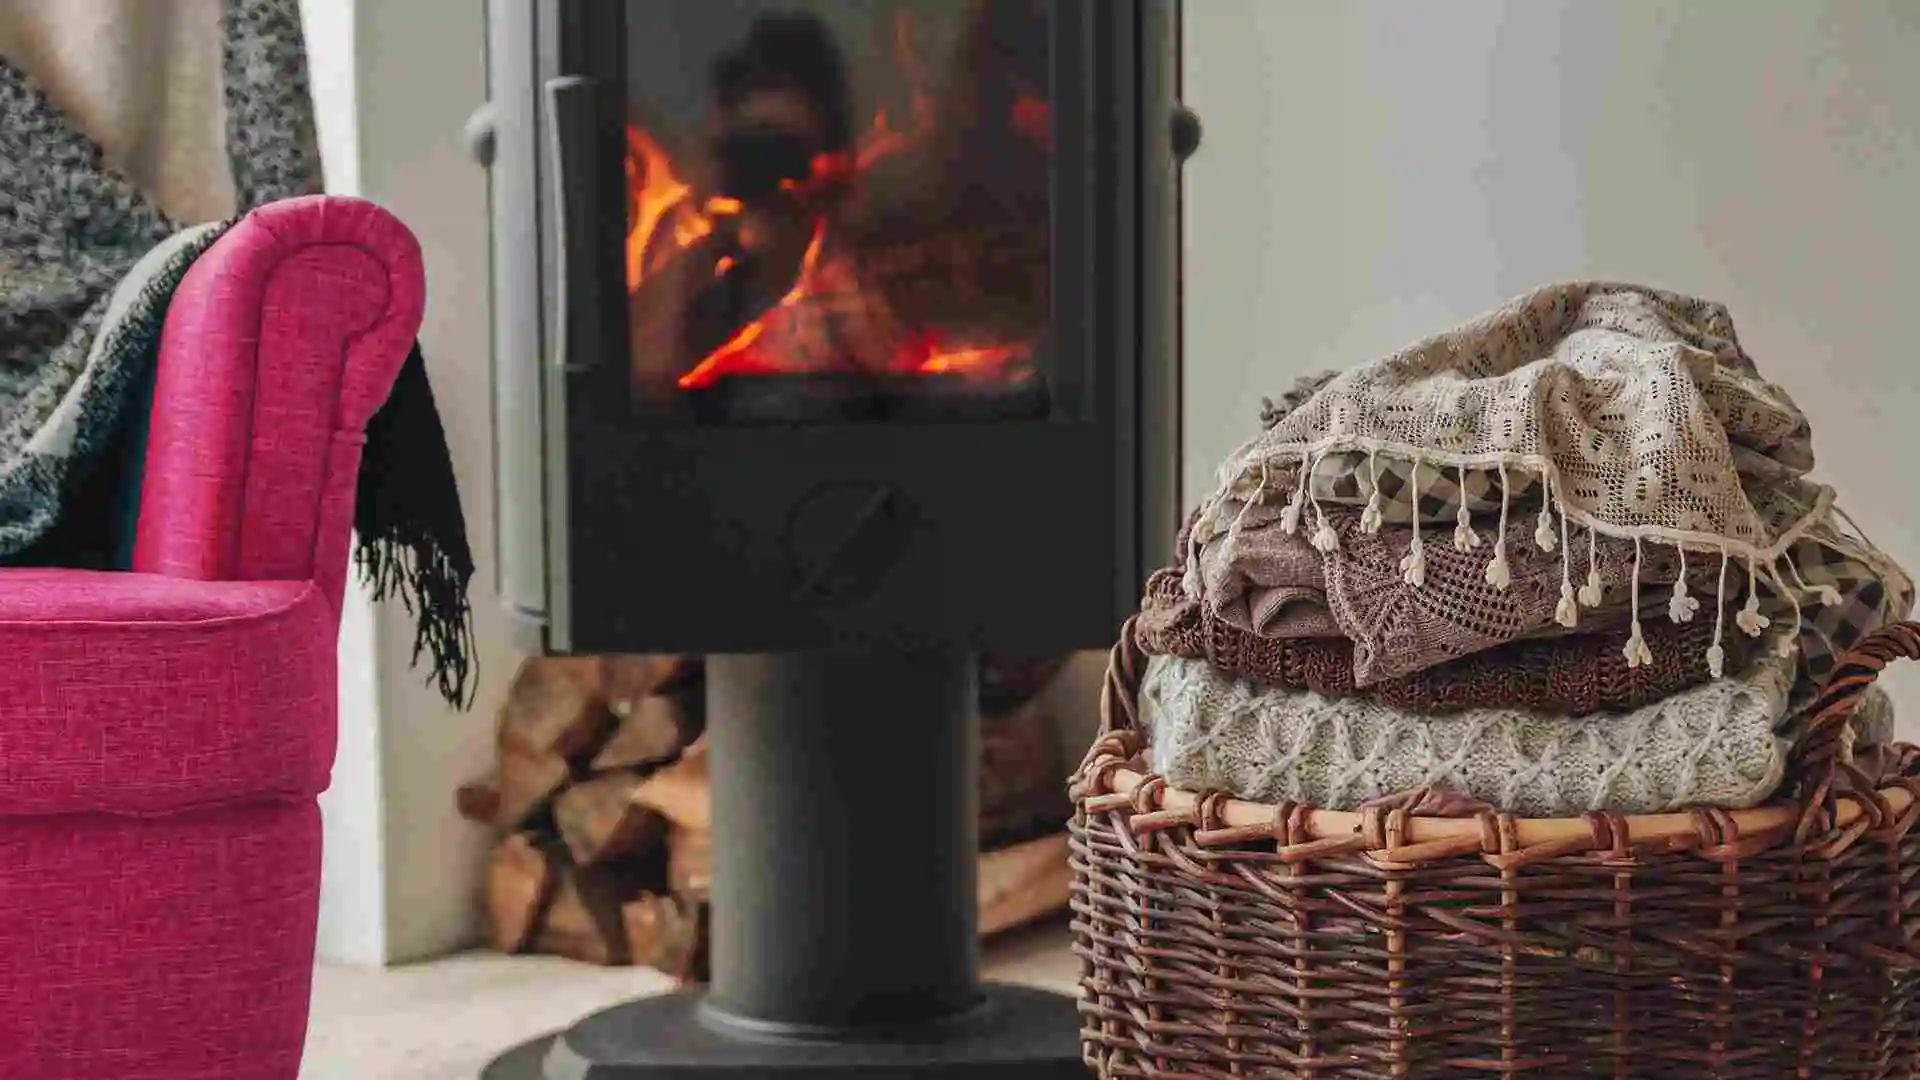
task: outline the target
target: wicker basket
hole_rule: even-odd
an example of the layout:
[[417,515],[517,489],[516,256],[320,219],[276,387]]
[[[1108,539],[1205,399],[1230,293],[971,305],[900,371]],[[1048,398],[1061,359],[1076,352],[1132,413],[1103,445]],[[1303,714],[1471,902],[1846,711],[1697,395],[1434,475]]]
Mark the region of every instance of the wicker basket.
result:
[[[1142,658],[1128,625],[1109,665],[1102,734],[1076,776],[1074,944],[1081,961],[1084,1058],[1104,1077],[1554,1077],[1907,1078],[1920,1069],[1920,1003],[1915,1003],[1920,857],[1920,781],[1906,779],[1874,791],[1842,751],[1854,704],[1890,658],[1920,658],[1920,624],[1901,624],[1873,634],[1841,660],[1792,759],[1790,798],[1748,811],[1701,810],[1631,817],[1596,812],[1574,819],[1438,818],[1382,811],[1338,812],[1180,791],[1145,773],[1133,708]],[[1908,746],[1903,767],[1920,761]]]

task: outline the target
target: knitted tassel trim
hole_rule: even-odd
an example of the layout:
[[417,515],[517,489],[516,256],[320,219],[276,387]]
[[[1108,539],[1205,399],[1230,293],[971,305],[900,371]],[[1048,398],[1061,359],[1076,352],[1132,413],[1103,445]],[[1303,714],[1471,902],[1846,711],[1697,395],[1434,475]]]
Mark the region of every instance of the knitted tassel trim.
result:
[[1498,530],[1494,543],[1493,557],[1485,570],[1485,578],[1489,585],[1503,593],[1511,586],[1511,572],[1506,553],[1506,531],[1508,523],[1510,485],[1507,481],[1506,467],[1503,462],[1499,467],[1502,493],[1501,510]]
[[[1419,514],[1414,514],[1412,538],[1409,553],[1402,559],[1401,568],[1404,582],[1416,588],[1425,587],[1426,562]],[[1421,469],[1424,463],[1416,460],[1413,467],[1411,484],[1414,506],[1419,506],[1421,486]]]
[[1369,451],[1370,494],[1367,505],[1361,516],[1360,529],[1367,534],[1377,534],[1383,525],[1383,515],[1379,485],[1378,450]]
[[[1716,678],[1724,676],[1727,652],[1724,645],[1728,569],[1736,556],[1744,560],[1748,576],[1746,601],[1734,617],[1735,628],[1752,639],[1762,636],[1773,623],[1760,609],[1759,591],[1762,580],[1777,598],[1791,606],[1796,626],[1800,624],[1805,596],[1824,607],[1842,603],[1842,595],[1831,585],[1809,586],[1790,551],[1808,525],[1842,512],[1826,496],[1804,519],[1779,537],[1772,548],[1761,549],[1705,535],[1680,539],[1640,532],[1617,532],[1590,518],[1579,522],[1588,532],[1587,573],[1577,587],[1573,574],[1572,524],[1560,478],[1551,465],[1526,464],[1540,476],[1541,505],[1531,539],[1541,552],[1561,554],[1562,580],[1553,618],[1562,628],[1577,628],[1581,608],[1597,608],[1605,602],[1608,585],[1599,572],[1597,546],[1600,532],[1632,539],[1635,547],[1633,579],[1628,583],[1632,625],[1623,654],[1630,668],[1655,662],[1640,626],[1644,543],[1663,543],[1674,548],[1680,564],[1665,606],[1672,623],[1687,624],[1700,615],[1702,600],[1688,592],[1688,551],[1718,554],[1720,562],[1715,590],[1713,643],[1706,652],[1707,667]],[[1285,534],[1297,534],[1311,511],[1314,528],[1308,540],[1319,551],[1330,554],[1339,550],[1340,540],[1312,487],[1312,479],[1327,452],[1365,448],[1368,454],[1369,496],[1358,525],[1362,531],[1374,535],[1384,526],[1378,457],[1383,448],[1349,441],[1326,445],[1300,457],[1297,481],[1279,523]],[[1412,540],[1400,564],[1403,580],[1413,588],[1425,588],[1427,567],[1423,519],[1418,511],[1427,475],[1438,475],[1445,464],[1455,467],[1460,491],[1466,492],[1468,462],[1407,455],[1411,462]],[[1501,496],[1499,527],[1491,542],[1484,580],[1500,592],[1512,587],[1512,568],[1505,549],[1511,502],[1507,460],[1496,460]],[[1463,495],[1450,540],[1461,553],[1476,551],[1488,542],[1475,529]],[[1775,634],[1777,652],[1785,658],[1798,646],[1796,634]],[[1255,502],[1268,486],[1267,466],[1263,461]]]
[[[1471,523],[1471,513],[1463,500],[1456,514],[1456,525],[1453,537],[1453,545],[1455,549],[1464,553],[1469,552],[1479,547],[1481,542]],[[1466,488],[1466,466],[1458,466],[1459,486],[1463,492]]]

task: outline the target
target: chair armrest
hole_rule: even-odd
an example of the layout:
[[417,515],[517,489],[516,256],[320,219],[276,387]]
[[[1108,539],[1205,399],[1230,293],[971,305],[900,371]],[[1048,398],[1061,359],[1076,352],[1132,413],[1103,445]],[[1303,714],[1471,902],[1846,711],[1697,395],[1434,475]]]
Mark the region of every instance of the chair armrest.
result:
[[199,580],[312,580],[337,610],[344,580],[364,425],[384,400],[417,332],[424,306],[424,278],[417,240],[391,214],[364,200],[318,196],[280,201],[252,212],[195,261],[171,300],[162,332],[132,569]]
[[17,817],[100,812],[152,815],[258,799],[310,798],[326,787],[335,748],[337,701],[337,618],[311,581],[204,582],[136,573],[45,568],[0,569],[0,649],[9,658],[0,675],[0,833]]

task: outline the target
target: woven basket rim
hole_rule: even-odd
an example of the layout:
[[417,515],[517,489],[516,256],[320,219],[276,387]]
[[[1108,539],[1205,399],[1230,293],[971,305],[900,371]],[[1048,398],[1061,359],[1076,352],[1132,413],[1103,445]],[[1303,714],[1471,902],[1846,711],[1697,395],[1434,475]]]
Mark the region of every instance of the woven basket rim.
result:
[[1399,864],[1449,858],[1477,850],[1489,856],[1527,854],[1529,860],[1603,849],[1624,856],[1650,845],[1743,857],[1786,842],[1827,836],[1826,845],[1844,848],[1868,828],[1909,828],[1920,813],[1920,779],[1905,777],[1875,788],[1849,764],[1850,714],[1889,659],[1920,658],[1920,624],[1903,621],[1872,632],[1841,657],[1823,690],[1808,710],[1812,717],[1790,752],[1791,795],[1746,809],[1694,808],[1638,816],[1594,811],[1577,817],[1537,818],[1488,811],[1473,817],[1447,817],[1386,808],[1334,811],[1293,803],[1267,804],[1222,793],[1184,791],[1147,770],[1142,755],[1144,740],[1134,725],[1136,692],[1145,661],[1130,618],[1110,656],[1101,704],[1102,732],[1075,775],[1074,796],[1087,813],[1134,810],[1130,827],[1136,834],[1189,826],[1202,847],[1272,838],[1310,858],[1339,851],[1367,853]]
[[[1144,787],[1153,783],[1157,811],[1167,816],[1160,828],[1181,825],[1236,834],[1235,843],[1251,828],[1267,834],[1274,832],[1275,812],[1287,804],[1265,804],[1217,794],[1192,792],[1166,784],[1153,774],[1120,767],[1109,774],[1110,798],[1125,799],[1130,806]],[[1339,811],[1305,807],[1294,842],[1368,837],[1372,818],[1404,816],[1404,827],[1384,843],[1359,849],[1391,853],[1410,845],[1448,844],[1446,855],[1459,853],[1455,841],[1471,839],[1475,848],[1483,846],[1483,825],[1479,818],[1441,817],[1404,811]],[[1777,801],[1750,808],[1723,811],[1737,831],[1729,840],[1752,840],[1791,832],[1802,815],[1802,807],[1793,801]],[[1493,815],[1512,822],[1512,841],[1522,848],[1591,838],[1593,815],[1569,818],[1529,818],[1508,814]],[[1634,844],[1696,838],[1701,810],[1682,810],[1655,814],[1616,815]],[[1843,832],[1873,812],[1865,798],[1850,793],[1835,798],[1833,825]],[[1876,792],[1896,818],[1920,801],[1906,785],[1882,787]],[[1201,803],[1211,797],[1215,802],[1203,823]],[[1145,830],[1136,817],[1135,832],[1153,831],[1153,822]],[[1421,861],[1403,856],[1393,861]],[[1383,819],[1382,832],[1391,831]]]

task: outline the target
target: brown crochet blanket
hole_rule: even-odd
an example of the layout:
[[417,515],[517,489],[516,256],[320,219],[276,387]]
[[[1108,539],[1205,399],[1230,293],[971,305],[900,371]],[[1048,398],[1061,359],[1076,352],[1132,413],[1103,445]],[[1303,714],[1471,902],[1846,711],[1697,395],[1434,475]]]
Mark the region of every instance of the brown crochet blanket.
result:
[[[1371,534],[1360,527],[1361,510],[1343,506],[1325,506],[1323,515],[1340,540],[1337,551],[1315,551],[1304,530],[1290,535],[1279,526],[1280,507],[1228,502],[1229,513],[1193,520],[1182,548],[1190,556],[1184,588],[1226,624],[1269,638],[1342,637],[1351,640],[1353,684],[1364,688],[1523,638],[1565,633],[1555,619],[1565,571],[1559,555],[1542,550],[1535,542],[1536,523],[1530,515],[1509,515],[1504,543],[1511,567],[1510,587],[1498,590],[1486,580],[1487,552],[1500,528],[1497,520],[1478,530],[1479,548],[1461,552],[1438,530],[1427,530],[1425,584],[1417,587],[1404,580],[1401,566],[1412,542],[1412,528],[1392,525]],[[1577,629],[1583,633],[1620,623],[1636,566],[1633,543],[1574,528],[1565,537],[1577,554],[1578,586],[1590,570],[1605,587],[1601,604],[1580,608]],[[1640,569],[1643,629],[1667,621],[1667,597],[1649,587],[1679,576],[1673,548],[1647,547]],[[1720,568],[1718,559],[1695,558],[1688,563],[1690,591],[1706,616],[1694,619],[1709,631],[1698,646],[1703,654],[1712,640],[1711,605]],[[1745,578],[1729,573],[1726,596],[1738,597]],[[1649,634],[1657,662],[1667,661]]]
[[[1705,654],[1713,636],[1710,617],[1676,625],[1663,617],[1644,620],[1643,633],[1655,658],[1652,664],[1629,669],[1622,653],[1631,628],[1625,625],[1553,638],[1524,639],[1497,646],[1359,689],[1354,683],[1354,642],[1337,638],[1273,638],[1253,634],[1215,615],[1205,604],[1185,596],[1178,569],[1163,569],[1150,577],[1136,628],[1136,640],[1147,653],[1205,660],[1222,672],[1290,690],[1308,690],[1328,696],[1364,696],[1410,711],[1436,715],[1474,708],[1519,708],[1568,716],[1635,709],[1709,680]],[[1729,647],[1743,652],[1748,639],[1736,634],[1726,640]],[[1728,659],[1733,671],[1745,658],[1736,655]]]

